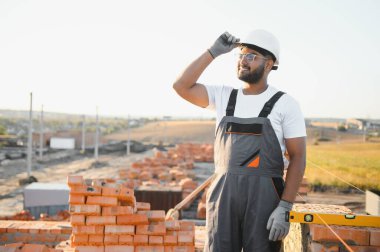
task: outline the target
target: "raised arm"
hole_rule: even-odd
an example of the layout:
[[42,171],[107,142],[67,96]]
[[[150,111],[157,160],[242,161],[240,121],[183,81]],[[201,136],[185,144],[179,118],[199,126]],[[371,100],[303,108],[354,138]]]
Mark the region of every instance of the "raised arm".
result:
[[198,80],[202,73],[215,58],[222,54],[227,53],[237,46],[236,43],[240,40],[226,32],[219,37],[211,47],[188,66],[177,78],[173,85],[173,87],[178,94],[183,98],[191,103],[201,107],[207,107],[209,103],[207,91],[204,85],[196,83]]
[[207,91],[204,85],[196,83],[199,78],[203,72],[207,67],[213,60],[213,58],[209,52],[210,51],[206,51],[199,57],[194,61],[179,75],[177,79],[173,85],[173,87],[178,94],[183,98],[193,104],[202,107],[207,107],[209,103]]

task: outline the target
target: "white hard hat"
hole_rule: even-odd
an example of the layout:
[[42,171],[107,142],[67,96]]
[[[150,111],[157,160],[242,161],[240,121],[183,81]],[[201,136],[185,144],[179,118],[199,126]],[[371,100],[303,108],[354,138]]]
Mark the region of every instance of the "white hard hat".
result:
[[239,43],[244,46],[245,45],[250,46],[248,45],[252,45],[255,47],[260,47],[256,49],[264,49],[269,52],[274,56],[276,60],[272,69],[275,70],[278,68],[279,63],[280,49],[280,45],[278,39],[272,34],[264,30],[259,29],[251,31],[243,40],[242,39]]

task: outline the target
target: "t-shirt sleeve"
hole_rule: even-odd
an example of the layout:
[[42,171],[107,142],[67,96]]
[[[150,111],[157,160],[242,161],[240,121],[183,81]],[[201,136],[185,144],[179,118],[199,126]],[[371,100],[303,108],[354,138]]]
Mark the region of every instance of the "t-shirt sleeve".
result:
[[304,117],[298,102],[291,97],[287,96],[288,99],[285,106],[286,106],[285,113],[283,119],[283,130],[284,138],[286,139],[306,136],[306,129]]
[[209,85],[205,85],[208,95],[209,105],[205,108],[212,111],[216,111],[216,106],[217,100],[216,102],[218,92],[220,92],[220,86]]

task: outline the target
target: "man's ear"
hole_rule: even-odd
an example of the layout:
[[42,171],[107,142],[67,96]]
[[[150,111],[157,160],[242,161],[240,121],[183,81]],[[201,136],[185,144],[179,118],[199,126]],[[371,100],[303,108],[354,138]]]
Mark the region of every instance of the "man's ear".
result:
[[272,70],[273,64],[274,66],[274,62],[271,58],[270,60],[267,60],[265,66],[265,71],[270,72],[268,71]]

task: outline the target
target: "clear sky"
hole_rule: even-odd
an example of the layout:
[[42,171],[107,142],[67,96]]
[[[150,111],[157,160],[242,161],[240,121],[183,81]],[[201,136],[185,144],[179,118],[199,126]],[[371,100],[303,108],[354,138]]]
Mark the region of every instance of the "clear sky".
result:
[[[378,68],[380,55],[380,0],[280,0],[276,1],[232,0],[198,0],[184,1],[178,0],[124,1],[68,0],[62,1],[52,0],[40,1],[0,0],[0,108],[28,110],[29,93],[34,92],[34,109],[39,110],[43,103],[45,111],[85,114],[94,114],[98,105],[100,115],[131,116],[189,116],[206,117],[213,116],[212,112],[194,106],[179,98],[172,88],[172,84],[184,67],[207,49],[222,32],[227,31],[238,37],[242,37],[252,29],[260,28],[270,31],[277,36],[281,44],[280,69],[270,74],[269,83],[291,95],[299,101],[305,117],[342,117],[380,118],[380,72]],[[241,83],[236,77],[236,60],[233,53],[217,58],[201,77],[199,83],[240,87]]]

